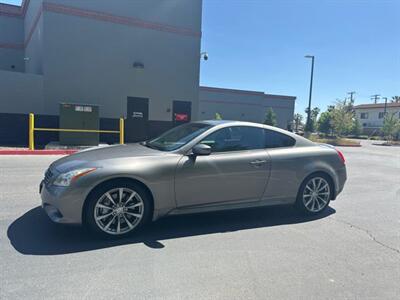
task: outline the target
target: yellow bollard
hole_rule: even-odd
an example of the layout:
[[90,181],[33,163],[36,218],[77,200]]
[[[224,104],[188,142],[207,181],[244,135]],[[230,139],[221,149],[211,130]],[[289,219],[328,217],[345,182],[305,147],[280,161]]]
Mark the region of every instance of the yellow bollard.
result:
[[35,114],[31,113],[29,115],[29,150],[34,150],[34,115]]
[[120,144],[124,144],[124,119],[122,118],[120,118],[120,124],[119,122],[120,129],[119,127],[120,140]]

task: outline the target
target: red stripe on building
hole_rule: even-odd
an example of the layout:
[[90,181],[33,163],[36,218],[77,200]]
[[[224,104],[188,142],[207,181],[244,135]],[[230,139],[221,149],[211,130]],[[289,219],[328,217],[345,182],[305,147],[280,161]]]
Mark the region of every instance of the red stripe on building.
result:
[[43,11],[42,5],[37,13],[32,26],[31,27],[27,36],[24,43],[24,47],[27,47],[37,26]]
[[[201,32],[197,32],[186,28],[182,28],[160,23],[151,22],[129,17],[118,16],[96,11],[79,9],[78,8],[55,4],[44,2],[40,8],[28,33],[22,46],[22,49],[28,45],[36,28],[44,10],[46,11],[85,18],[129,26],[142,28],[159,31],[195,37],[201,37]],[[25,17],[30,0],[24,0],[22,7],[3,4],[0,4],[0,14],[7,14],[11,13],[15,15],[12,16]],[[21,49],[21,44],[0,43],[0,48]],[[8,12],[9,10],[3,8],[3,6],[12,6],[12,11]]]
[[201,33],[185,28],[177,27],[165,24],[158,23],[146,21],[140,19],[129,17],[114,15],[98,11],[89,10],[73,7],[61,5],[50,3],[43,3],[44,10],[56,13],[75,16],[118,24],[160,31],[178,34],[188,36],[201,37]]
[[0,48],[11,49],[19,49],[23,50],[24,49],[24,45],[22,44],[6,43],[0,43]]
[[0,3],[0,15],[15,17],[22,17],[21,11],[21,7],[4,3]]
[[21,6],[13,5],[4,3],[0,3],[0,15],[8,16],[13,17],[21,18],[25,17],[26,12],[29,5],[30,0],[23,0]]
[[0,155],[67,155],[72,154],[77,152],[79,150],[74,149],[60,150],[38,150],[18,149],[0,149]]

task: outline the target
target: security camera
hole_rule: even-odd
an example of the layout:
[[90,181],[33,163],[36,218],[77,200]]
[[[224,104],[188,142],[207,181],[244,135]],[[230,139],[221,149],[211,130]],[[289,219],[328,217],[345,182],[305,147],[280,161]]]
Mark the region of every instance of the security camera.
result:
[[203,58],[206,62],[208,59],[208,53],[206,52],[201,52],[200,54],[200,58]]

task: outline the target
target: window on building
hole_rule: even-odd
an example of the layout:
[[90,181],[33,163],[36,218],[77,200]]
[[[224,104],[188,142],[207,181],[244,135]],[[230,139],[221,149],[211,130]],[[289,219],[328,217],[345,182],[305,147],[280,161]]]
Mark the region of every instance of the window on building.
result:
[[273,148],[290,147],[295,145],[295,141],[296,140],[291,137],[281,133],[270,130],[265,130],[265,148]]
[[378,117],[380,119],[384,118],[385,113],[383,112],[379,112]]
[[219,152],[240,151],[247,150],[264,149],[264,130],[260,128],[244,126],[233,126],[231,127],[223,128],[211,134],[201,141],[202,144],[208,145],[212,148],[212,152]]
[[368,113],[360,113],[360,119],[368,119]]

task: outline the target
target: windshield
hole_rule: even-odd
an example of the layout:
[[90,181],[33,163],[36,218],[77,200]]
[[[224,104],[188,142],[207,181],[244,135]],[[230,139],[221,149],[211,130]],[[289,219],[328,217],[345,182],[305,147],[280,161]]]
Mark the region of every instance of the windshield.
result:
[[212,125],[201,123],[188,123],[176,127],[166,132],[160,136],[144,143],[145,146],[156,149],[162,151],[172,151],[178,149],[189,142],[193,139],[212,127]]

